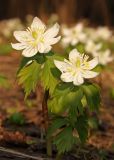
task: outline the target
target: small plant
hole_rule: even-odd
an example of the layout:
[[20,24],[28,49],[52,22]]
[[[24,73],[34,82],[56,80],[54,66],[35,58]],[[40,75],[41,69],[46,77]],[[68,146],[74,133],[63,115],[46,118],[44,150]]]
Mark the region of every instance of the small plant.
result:
[[9,121],[14,124],[18,125],[22,125],[25,124],[25,119],[23,115],[20,113],[16,112],[14,113],[9,117]]
[[[88,135],[88,115],[86,112],[87,108],[91,111],[98,111],[100,102],[100,96],[99,87],[88,80],[88,79],[96,77],[98,73],[92,70],[98,65],[98,59],[96,58],[89,60],[89,56],[80,53],[75,49],[71,51],[67,57],[62,55],[57,54],[51,51],[52,45],[56,43],[60,40],[60,36],[56,37],[59,31],[59,27],[58,23],[47,29],[44,23],[39,19],[35,17],[30,28],[27,29],[27,31],[15,31],[14,34],[15,38],[20,42],[12,45],[12,47],[18,50],[23,49],[22,55],[23,55],[22,61],[18,72],[18,76],[19,84],[23,85],[25,92],[25,99],[31,92],[36,90],[38,83],[42,85],[44,89],[44,95],[42,103],[42,110],[44,121],[44,126],[46,135],[47,147],[47,152],[48,156],[52,156],[52,142],[56,145],[58,153],[56,159],[61,159],[62,154],[71,150],[73,146],[79,142],[80,139],[83,144],[86,140]],[[82,102],[86,101],[86,103]]]

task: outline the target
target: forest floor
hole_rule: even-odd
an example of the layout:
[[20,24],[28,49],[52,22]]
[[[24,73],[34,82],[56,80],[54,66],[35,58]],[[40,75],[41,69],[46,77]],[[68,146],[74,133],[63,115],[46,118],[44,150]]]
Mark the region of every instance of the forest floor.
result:
[[[41,95],[36,94],[32,94],[26,102],[24,100],[24,93],[21,87],[17,85],[16,76],[16,72],[18,68],[20,60],[20,54],[16,53],[11,53],[10,55],[0,56],[0,73],[7,77],[8,79],[9,86],[6,88],[1,87],[0,90],[0,160],[35,160],[33,159],[41,160],[48,159],[45,155],[46,155],[45,143],[42,139],[42,144],[41,141],[40,129],[42,119],[40,97]],[[85,146],[75,148],[76,152],[72,152],[71,154],[67,154],[62,158],[65,160],[114,160],[114,100],[111,99],[109,95],[109,88],[114,86],[114,77],[112,72],[105,72],[102,76],[102,82],[100,82],[102,89],[102,101],[99,114],[99,124],[98,129],[95,129],[90,132],[89,137],[87,142]],[[22,112],[26,120],[25,124],[20,126],[12,123],[7,120],[13,112]],[[54,153],[55,155],[55,150]]]

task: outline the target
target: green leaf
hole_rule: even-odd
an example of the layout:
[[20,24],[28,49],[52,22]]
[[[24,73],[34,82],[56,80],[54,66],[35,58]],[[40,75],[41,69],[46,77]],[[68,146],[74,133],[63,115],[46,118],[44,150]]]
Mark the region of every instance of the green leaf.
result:
[[75,87],[71,84],[73,83],[61,83],[59,84],[58,84],[54,91],[53,96],[52,95],[51,99],[48,100],[48,107],[51,112],[56,113],[61,113],[67,109],[69,109],[70,106],[70,108],[72,107],[76,107],[77,109],[83,96],[83,92],[78,88],[80,87]]
[[48,137],[52,136],[52,134],[56,132],[56,131],[62,127],[67,124],[67,119],[63,117],[55,117],[57,118],[53,119],[52,123],[49,127],[48,129],[47,136]]
[[90,83],[89,83],[82,85],[82,88],[86,98],[88,106],[90,109],[90,111],[98,111],[98,110],[100,103],[100,92],[98,86],[95,85]]
[[22,68],[26,66],[29,61],[37,60],[36,61],[37,63],[42,64],[44,63],[46,59],[44,55],[44,54],[37,53],[35,56],[31,57],[22,57],[22,58],[19,69],[18,68],[17,75],[19,73]]
[[13,113],[9,118],[9,121],[14,124],[21,125],[25,124],[25,120],[24,116],[20,113],[16,112],[17,113]]
[[103,71],[104,67],[105,66],[98,64],[100,65],[98,65],[93,69],[92,70],[92,71],[97,72],[99,73]]
[[59,83],[56,87],[51,98],[48,100],[48,106],[49,110],[53,113],[59,113],[64,111],[65,104],[64,100],[66,95],[70,92],[70,89],[74,86],[70,83]]
[[41,80],[42,82],[45,90],[49,90],[49,93],[52,94],[58,82],[58,79],[53,75],[52,71],[55,67],[53,61],[53,59],[52,58],[48,58],[44,64],[43,69],[42,67]]
[[87,116],[85,115],[81,116],[80,115],[77,119],[77,121],[75,125],[76,125],[76,128],[78,132],[80,139],[82,142],[83,144],[86,140],[88,135],[88,125]]
[[77,48],[78,52],[83,53],[85,52],[85,47],[83,43],[78,43],[76,46],[76,50]]
[[77,118],[79,115],[83,115],[84,110],[83,106],[81,102],[79,102],[78,105],[72,106],[69,108],[69,118],[71,126],[74,127],[77,120]]
[[73,136],[73,132],[72,127],[69,127],[69,126],[65,128],[58,134],[57,135],[54,139],[54,143],[57,147],[58,152],[59,154],[70,151],[73,146],[76,142],[76,137]]
[[99,123],[97,117],[92,117],[94,116],[90,117],[89,116],[88,123],[90,128],[94,129],[98,129],[98,125]]
[[26,93],[25,98],[29,95],[31,91],[34,91],[36,86],[38,82],[41,69],[41,65],[39,64],[35,61],[33,61],[33,63],[27,66],[26,66],[20,70],[19,75],[18,73],[19,84],[22,84],[24,88],[25,92]]

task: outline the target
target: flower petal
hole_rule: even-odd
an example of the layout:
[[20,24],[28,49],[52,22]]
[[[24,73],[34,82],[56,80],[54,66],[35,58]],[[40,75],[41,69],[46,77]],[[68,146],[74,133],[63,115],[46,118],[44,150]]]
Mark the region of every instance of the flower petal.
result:
[[74,78],[73,80],[73,84],[76,85],[80,85],[84,83],[84,80],[81,74],[79,73],[77,73]]
[[71,66],[65,62],[56,60],[54,60],[54,63],[57,68],[63,73],[63,72],[67,72],[67,68]]
[[16,39],[17,40],[20,42],[25,42],[32,39],[32,38],[29,33],[30,32],[24,31],[15,31],[14,34],[14,36]]
[[45,29],[46,27],[44,23],[37,17],[36,16],[33,20],[32,25],[31,23],[31,28],[32,30],[41,29]]
[[60,40],[61,36],[59,36],[55,38],[46,39],[45,42],[46,43],[50,45],[56,44],[59,40]]
[[40,53],[44,53],[45,49],[45,47],[43,43],[38,43],[38,50]]
[[51,49],[52,47],[51,46],[47,46],[44,51],[44,53],[48,53]]
[[38,51],[37,52],[37,48],[29,47],[27,47],[27,48],[23,50],[22,55],[25,57],[31,57],[35,55]]
[[27,47],[26,46],[26,45],[22,43],[14,43],[16,44],[11,43],[12,47],[13,48],[17,50],[21,50]]
[[71,74],[68,72],[64,73],[62,73],[61,78],[62,81],[67,82],[72,82],[73,81],[73,77],[72,74]]
[[44,37],[49,39],[50,38],[57,36],[57,35],[59,31],[60,27],[58,23],[55,24],[45,32]]
[[80,54],[77,50],[78,49],[73,49],[69,54],[69,60],[74,64],[76,62],[77,58],[78,56],[79,58]]
[[93,78],[97,76],[98,76],[99,73],[98,72],[90,71],[84,71],[82,74],[83,77],[87,79],[89,78]]
[[97,66],[99,62],[98,57],[96,57],[90,61],[88,61],[89,65],[88,69],[90,70],[96,67]]

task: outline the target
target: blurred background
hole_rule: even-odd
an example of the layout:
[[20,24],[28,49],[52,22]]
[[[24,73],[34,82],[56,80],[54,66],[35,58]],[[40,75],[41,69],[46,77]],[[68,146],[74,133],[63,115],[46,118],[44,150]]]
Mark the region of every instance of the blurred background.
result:
[[72,23],[80,20],[81,19],[89,19],[92,24],[99,24],[103,25],[103,24],[111,26],[114,25],[114,20],[113,22],[114,16],[114,0],[68,0],[22,0],[1,0],[0,3],[0,19],[7,19],[17,17],[21,18],[24,21],[26,17],[26,15],[30,14],[34,16],[38,16],[45,20],[50,17],[51,14],[56,13],[59,17],[59,21],[62,23]]
[[[41,110],[42,96],[43,91],[41,86],[38,87],[35,92],[30,95],[26,101],[24,99],[25,94],[22,86],[19,86],[16,78],[16,74],[22,58],[21,50],[20,52],[15,50],[11,47],[11,42],[16,42],[16,41],[13,35],[14,31],[19,30],[26,30],[27,26],[31,26],[34,17],[37,16],[44,22],[50,26],[59,21],[61,40],[53,48],[56,53],[62,53],[68,55],[71,50],[75,48],[79,50],[82,53],[87,53],[90,57],[99,56],[99,68],[97,68],[101,75],[93,81],[99,85],[101,89],[101,103],[99,115],[94,114],[90,116],[89,122],[90,130],[88,141],[84,150],[76,151],[78,154],[76,160],[114,160],[114,0],[0,0],[0,146],[5,146],[22,151],[26,150],[26,154],[36,152],[38,148],[31,146],[32,141],[28,143],[27,135],[30,135],[30,138],[40,138],[38,127],[42,125],[42,114]],[[0,151],[0,160],[10,160],[11,156],[5,158],[5,151],[3,156]],[[28,145],[28,148],[25,146]]]

